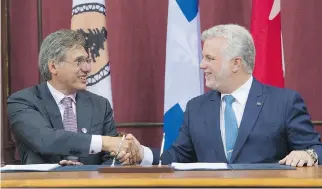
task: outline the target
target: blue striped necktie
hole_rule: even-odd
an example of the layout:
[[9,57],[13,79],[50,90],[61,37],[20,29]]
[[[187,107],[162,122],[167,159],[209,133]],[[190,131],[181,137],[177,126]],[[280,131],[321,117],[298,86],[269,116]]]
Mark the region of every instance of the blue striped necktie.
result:
[[234,146],[238,133],[238,129],[237,122],[236,118],[235,113],[232,107],[232,103],[234,102],[235,98],[231,95],[227,95],[223,97],[223,98],[226,103],[224,114],[225,134],[226,150],[226,154],[228,162],[229,162],[233,151]]

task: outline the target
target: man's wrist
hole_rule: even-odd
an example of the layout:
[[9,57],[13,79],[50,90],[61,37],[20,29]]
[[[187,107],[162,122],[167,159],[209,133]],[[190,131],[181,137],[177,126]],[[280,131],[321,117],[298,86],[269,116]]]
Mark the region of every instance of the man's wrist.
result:
[[116,145],[112,145],[115,143],[113,141],[115,137],[106,136],[102,136],[102,151],[110,152],[113,151],[113,147]]
[[315,164],[318,160],[318,156],[314,149],[305,149],[307,150],[303,150],[308,153],[313,160],[313,164]]

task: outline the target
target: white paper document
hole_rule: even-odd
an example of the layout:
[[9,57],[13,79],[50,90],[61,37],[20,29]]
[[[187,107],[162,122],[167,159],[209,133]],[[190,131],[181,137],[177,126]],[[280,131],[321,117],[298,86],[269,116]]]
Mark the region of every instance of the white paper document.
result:
[[206,163],[200,162],[202,163],[172,163],[171,166],[175,168],[173,169],[180,170],[228,170],[230,169],[228,165],[229,164],[223,163]]
[[62,165],[56,164],[29,164],[27,165],[7,165],[3,167],[1,167],[0,171],[49,171],[61,166]]

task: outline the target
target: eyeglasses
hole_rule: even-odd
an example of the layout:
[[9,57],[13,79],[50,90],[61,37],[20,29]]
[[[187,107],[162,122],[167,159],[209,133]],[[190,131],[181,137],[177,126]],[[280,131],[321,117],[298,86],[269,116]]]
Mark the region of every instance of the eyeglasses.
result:
[[91,64],[92,63],[92,59],[88,58],[82,58],[78,59],[74,61],[69,61],[65,60],[64,62],[68,62],[74,64],[75,66],[75,64],[79,67],[81,67],[85,65],[86,64]]

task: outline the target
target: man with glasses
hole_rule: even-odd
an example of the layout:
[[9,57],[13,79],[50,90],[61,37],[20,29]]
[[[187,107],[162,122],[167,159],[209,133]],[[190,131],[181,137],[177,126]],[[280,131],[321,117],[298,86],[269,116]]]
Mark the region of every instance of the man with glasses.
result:
[[68,160],[68,162],[79,162],[83,164],[90,164],[94,165],[103,163],[106,154],[117,154],[119,145],[122,143],[118,159],[123,164],[145,163],[150,164],[153,162],[146,162],[145,159],[151,159],[152,155],[152,151],[148,148],[143,146],[131,135],[127,136],[127,139],[122,141],[122,137],[118,137],[113,117],[113,111],[109,102],[106,98],[94,94],[86,90],[86,80],[91,70],[91,66],[92,60],[88,58],[88,55],[84,48],[85,40],[81,34],[75,31],[64,29],[53,33],[46,37],[42,43],[39,55],[39,69],[43,81],[41,84],[19,91],[11,95],[8,99],[8,115],[12,131],[17,142],[17,146],[19,150],[22,164],[58,163],[63,160]]

